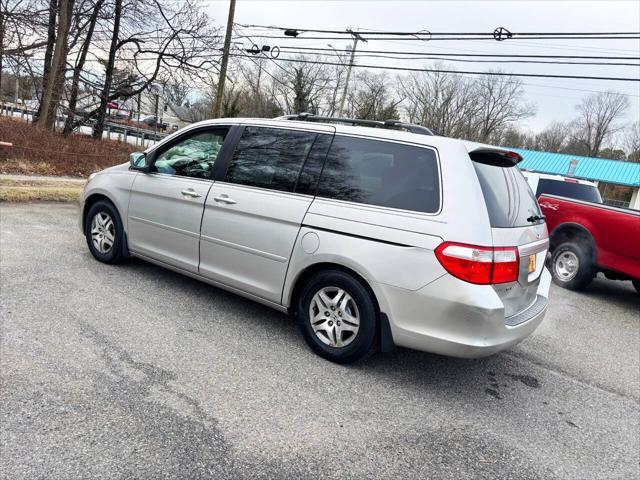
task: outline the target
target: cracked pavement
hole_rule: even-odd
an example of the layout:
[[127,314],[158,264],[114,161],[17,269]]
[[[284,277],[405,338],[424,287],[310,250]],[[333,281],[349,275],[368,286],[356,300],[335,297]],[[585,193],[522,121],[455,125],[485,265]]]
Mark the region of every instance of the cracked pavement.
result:
[[640,299],[629,283],[598,279],[584,294],[553,287],[549,313],[538,331],[512,350],[479,360],[452,359],[404,349],[378,355],[357,366],[333,365],[314,355],[305,345],[294,322],[285,315],[189,278],[137,260],[121,266],[105,266],[92,259],[78,229],[75,206],[55,204],[0,204],[0,479],[145,478],[400,478],[627,479],[640,477]]

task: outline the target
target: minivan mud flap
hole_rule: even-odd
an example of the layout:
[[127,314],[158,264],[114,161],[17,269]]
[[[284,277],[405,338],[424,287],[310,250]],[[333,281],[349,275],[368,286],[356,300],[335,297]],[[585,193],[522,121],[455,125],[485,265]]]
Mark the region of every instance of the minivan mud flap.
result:
[[388,317],[384,312],[380,312],[379,317],[380,349],[381,352],[390,352],[395,350],[396,346],[394,342],[392,334]]

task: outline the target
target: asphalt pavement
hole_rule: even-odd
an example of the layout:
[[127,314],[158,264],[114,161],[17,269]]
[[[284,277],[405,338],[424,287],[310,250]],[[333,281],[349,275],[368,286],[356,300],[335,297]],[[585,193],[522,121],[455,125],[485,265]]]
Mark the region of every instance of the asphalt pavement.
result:
[[76,206],[53,204],[0,205],[0,479],[320,478],[547,479],[632,479],[640,477],[640,297],[629,283],[597,279],[584,294],[553,287],[549,310],[541,328],[514,349],[480,360],[453,359],[404,349],[375,356],[356,366],[337,366],[314,355],[305,345],[294,322],[284,315],[224,291],[138,260],[121,266],[107,266],[93,260],[78,229]]

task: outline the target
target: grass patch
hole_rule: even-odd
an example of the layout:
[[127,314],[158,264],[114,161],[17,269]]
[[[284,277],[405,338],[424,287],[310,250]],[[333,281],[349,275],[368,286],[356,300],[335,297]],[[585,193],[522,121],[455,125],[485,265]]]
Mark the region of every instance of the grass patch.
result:
[[97,140],[83,134],[73,134],[68,136],[35,127],[26,121],[0,116],[0,141],[13,143],[11,148],[0,147],[0,173],[10,174],[65,176],[86,177],[90,174],[108,167],[126,162],[130,153],[141,148],[122,142],[111,140]]
[[81,182],[77,182],[60,180],[43,180],[27,179],[23,180],[5,179],[0,179],[0,202],[18,202],[41,201],[68,202],[76,202],[85,185]]

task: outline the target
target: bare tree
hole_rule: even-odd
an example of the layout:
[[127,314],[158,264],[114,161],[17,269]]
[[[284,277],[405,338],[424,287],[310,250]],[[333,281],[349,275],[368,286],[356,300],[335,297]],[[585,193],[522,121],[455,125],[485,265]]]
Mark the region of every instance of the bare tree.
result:
[[89,49],[92,43],[94,32],[99,15],[105,0],[96,0],[88,19],[83,27],[78,27],[79,33],[86,29],[85,35],[73,69],[73,73],[68,102],[68,112],[63,132],[66,135],[70,134],[74,127],[74,122],[77,112],[76,110],[78,98],[80,91],[80,77],[84,69]]
[[[43,91],[47,89],[51,78],[51,65],[56,37],[56,26],[58,11],[58,0],[49,0],[49,6],[47,28],[47,32],[46,47],[43,65],[42,85]],[[39,119],[42,113],[43,104],[41,95],[37,113],[34,120]]]
[[93,128],[92,136],[101,140],[104,128],[105,119],[109,98],[115,65],[115,59],[119,44],[120,26],[122,18],[123,0],[115,0],[114,11],[113,28],[111,34],[111,42],[109,50],[108,59],[105,68],[105,79],[100,96],[100,102],[96,112],[96,122]]
[[377,74],[364,71],[355,76],[355,88],[350,96],[349,107],[349,114],[357,118],[375,120],[385,120],[399,117],[397,106],[400,102],[395,97],[389,86],[388,74],[384,73]]
[[[112,0],[104,6],[109,8],[105,26],[111,33],[108,38],[97,39],[96,43],[99,47],[94,54],[95,59],[105,70],[87,71],[79,78],[86,88],[99,93],[99,103],[92,105],[87,105],[83,114],[73,120],[73,128],[91,119],[95,119],[93,137],[100,138],[103,131],[109,102],[115,100],[125,101],[161,84],[163,80],[180,71],[181,78],[198,78],[215,66],[217,59],[212,54],[218,37],[207,16],[200,9],[200,4],[194,0],[183,0],[177,3],[166,0]],[[100,55],[104,51],[109,52],[106,59]]]
[[567,142],[570,136],[570,128],[568,124],[561,122],[553,122],[538,134],[535,136],[535,148],[539,150],[551,152],[561,152],[566,148]]
[[640,162],[640,121],[637,121],[627,128],[624,133],[622,142],[624,147],[627,154],[627,160],[633,162]]
[[533,148],[534,140],[532,136],[512,125],[506,128],[492,138],[491,143],[507,147],[520,148]]
[[29,73],[29,69],[26,63],[29,57],[47,44],[47,41],[42,39],[42,33],[46,26],[46,20],[49,10],[44,0],[0,0],[0,87],[3,82],[3,74],[7,68],[14,72],[15,77],[20,77],[22,72]]
[[535,106],[523,102],[524,93],[522,82],[514,77],[502,76],[482,75],[476,84],[477,99],[482,106],[477,127],[476,140],[483,142],[489,141],[491,137],[507,125],[524,119],[535,114]]
[[626,111],[629,103],[626,96],[610,91],[589,95],[577,107],[579,115],[574,124],[573,141],[584,149],[585,155],[594,157],[598,155],[604,143],[611,135],[624,128],[619,121]]
[[421,124],[428,127],[440,135],[466,138],[470,133],[470,125],[479,114],[480,108],[476,100],[472,84],[464,79],[461,75],[451,75],[429,72],[416,72],[403,77],[398,77],[399,93],[404,99],[402,104],[409,121]]
[[330,88],[330,76],[325,66],[320,64],[294,63],[283,62],[273,76],[274,84],[274,92],[277,96],[283,112],[289,114],[306,112],[319,113],[323,105],[324,99]]
[[193,89],[188,80],[180,78],[178,74],[171,76],[165,76],[159,80],[159,83],[163,85],[164,96],[167,102],[179,106],[183,106],[187,101],[189,96]]
[[57,27],[52,57],[49,77],[45,79],[41,103],[39,110],[40,115],[33,123],[47,129],[54,129],[60,101],[62,97],[65,79],[67,57],[69,50],[68,40],[73,16],[74,0],[58,0],[57,7],[58,12],[57,17]]

